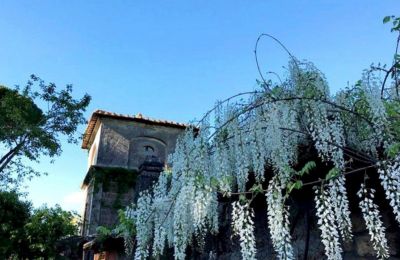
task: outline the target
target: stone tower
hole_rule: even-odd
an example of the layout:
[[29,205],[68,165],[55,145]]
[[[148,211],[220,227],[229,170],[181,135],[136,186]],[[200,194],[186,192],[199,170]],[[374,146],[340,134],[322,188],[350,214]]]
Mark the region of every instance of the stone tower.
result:
[[144,117],[140,114],[133,116],[113,113],[97,110],[92,114],[85,132],[83,141],[82,148],[88,150],[88,169],[82,187],[86,192],[86,199],[82,232],[83,236],[94,235],[98,226],[104,226],[111,227],[117,223],[118,217],[118,209],[125,207],[137,198],[138,192],[149,187],[163,169],[168,154],[174,151],[177,138],[187,126],[183,124],[168,121],[154,120]]

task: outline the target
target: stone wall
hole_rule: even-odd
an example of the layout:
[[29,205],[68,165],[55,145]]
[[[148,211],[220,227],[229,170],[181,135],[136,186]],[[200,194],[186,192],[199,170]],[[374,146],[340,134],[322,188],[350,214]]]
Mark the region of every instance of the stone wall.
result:
[[162,163],[166,163],[166,157],[174,151],[177,138],[183,131],[183,129],[163,126],[157,126],[141,123],[107,118],[103,118],[101,122],[102,126],[97,158],[97,165],[109,167],[122,167],[134,169],[138,169],[148,156],[156,156]]
[[[87,197],[84,216],[84,225],[82,235],[94,235],[98,226],[112,227],[116,225],[118,220],[118,209],[124,208],[134,201],[135,201],[140,191],[149,187],[154,180],[154,173],[158,174],[162,169],[167,159],[167,154],[171,154],[174,150],[178,136],[183,132],[183,128],[178,128],[162,126],[157,126],[125,120],[110,118],[101,118],[100,124],[97,128],[96,141],[89,154],[89,161],[90,167],[84,181],[84,185],[87,191]],[[135,171],[138,179],[137,186],[133,182],[128,189],[121,190],[121,183],[112,179],[122,170]],[[110,176],[98,175],[106,170]],[[102,184],[105,180],[107,183],[107,188]],[[90,164],[95,162],[95,166]]]

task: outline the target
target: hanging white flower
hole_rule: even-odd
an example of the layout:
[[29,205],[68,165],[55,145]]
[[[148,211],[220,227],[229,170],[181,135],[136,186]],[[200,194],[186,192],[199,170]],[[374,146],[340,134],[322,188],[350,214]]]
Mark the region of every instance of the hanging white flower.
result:
[[345,185],[345,178],[343,174],[329,181],[328,185],[329,187],[329,195],[332,202],[332,206],[335,213],[336,221],[338,225],[341,237],[347,241],[351,241],[352,237],[353,237],[352,232],[352,225],[350,217],[351,213],[350,214],[349,203],[347,196],[347,193]]
[[315,198],[316,208],[316,214],[318,218],[318,224],[321,231],[321,239],[323,244],[325,248],[325,254],[329,260],[337,260],[342,259],[342,249],[339,240],[339,235],[338,231],[339,229],[336,223],[335,214],[333,207],[332,208],[333,203],[332,199],[329,195],[328,191],[325,190],[324,187],[314,189],[316,194]]
[[152,232],[154,224],[153,220],[151,217],[153,209],[152,202],[152,197],[150,193],[146,191],[141,193],[137,203],[137,207],[133,214],[133,218],[135,219],[137,236],[137,245],[134,257],[137,260],[143,260],[149,258],[149,251],[151,244],[150,242],[152,238]]
[[385,192],[386,197],[389,201],[390,206],[391,206],[395,215],[397,221],[400,225],[400,155],[390,162],[383,162],[378,165],[378,171],[380,180]]
[[240,201],[236,201],[232,203],[232,227],[234,235],[238,236],[239,238],[242,256],[244,260],[252,260],[256,259],[256,244],[254,232],[254,220],[253,222],[254,214],[252,207],[251,209],[248,203],[243,203],[243,205]]
[[385,228],[382,221],[378,207],[373,201],[374,197],[375,189],[367,189],[364,184],[361,184],[361,187],[357,194],[361,200],[359,206],[362,212],[363,217],[370,236],[373,247],[376,252],[379,259],[385,259],[389,258],[389,250],[386,237],[385,236]]
[[268,187],[268,191],[266,194],[266,199],[268,207],[267,216],[268,214],[268,226],[270,231],[272,243],[275,251],[279,259],[294,259],[293,249],[291,243],[291,238],[289,224],[289,214],[287,206],[285,204],[285,199],[282,194],[282,190],[286,188],[286,184],[281,181],[278,176],[274,176],[270,182]]

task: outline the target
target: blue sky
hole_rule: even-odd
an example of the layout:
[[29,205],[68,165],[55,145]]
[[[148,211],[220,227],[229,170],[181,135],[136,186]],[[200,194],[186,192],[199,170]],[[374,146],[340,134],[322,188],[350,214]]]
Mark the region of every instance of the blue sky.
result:
[[[368,0],[340,1],[185,1],[0,1],[0,84],[11,86],[24,83],[32,73],[61,86],[69,83],[73,84],[76,97],[86,92],[94,97],[86,116],[96,109],[128,114],[140,113],[150,117],[185,122],[198,118],[218,100],[240,92],[254,89],[257,72],[253,54],[254,44],[259,34],[265,32],[273,35],[283,42],[296,57],[312,61],[324,72],[334,91],[358,80],[363,69],[373,62],[390,63],[394,48],[395,35],[389,33],[389,27],[382,24],[383,16],[400,13],[400,4],[399,0],[375,1]],[[63,155],[50,165],[45,158],[36,168],[50,173],[28,183],[29,198],[36,206],[59,203],[66,209],[80,209],[80,186],[87,169],[87,153],[78,146],[65,144]],[[264,71],[274,71],[284,75],[282,67],[287,64],[287,56],[275,43],[265,40],[260,45],[260,61]],[[82,125],[80,132],[85,131]]]

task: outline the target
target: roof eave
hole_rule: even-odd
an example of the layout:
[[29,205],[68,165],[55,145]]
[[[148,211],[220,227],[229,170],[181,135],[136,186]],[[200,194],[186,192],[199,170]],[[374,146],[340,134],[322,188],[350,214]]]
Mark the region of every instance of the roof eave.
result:
[[147,118],[142,117],[142,115],[136,116],[126,115],[114,113],[109,112],[101,110],[97,110],[93,112],[89,121],[83,137],[81,148],[84,149],[89,149],[90,145],[90,141],[92,137],[94,131],[96,127],[97,122],[99,118],[111,118],[136,122],[153,125],[165,126],[174,128],[185,129],[188,127],[193,127],[195,126],[170,121],[162,120],[158,120]]

